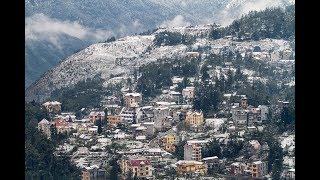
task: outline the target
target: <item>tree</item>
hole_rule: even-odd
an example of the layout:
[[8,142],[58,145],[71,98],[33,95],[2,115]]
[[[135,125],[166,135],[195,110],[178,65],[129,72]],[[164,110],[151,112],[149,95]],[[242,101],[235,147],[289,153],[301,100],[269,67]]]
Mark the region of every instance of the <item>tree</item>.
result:
[[218,158],[222,158],[221,148],[220,145],[216,139],[213,139],[215,140],[209,142],[206,146],[203,147],[202,154],[203,157],[208,157],[217,156]]
[[109,161],[109,165],[112,166],[110,175],[110,179],[113,180],[117,180],[119,179],[118,174],[122,172],[121,171],[119,164],[117,162],[120,158],[121,157],[117,156],[115,157]]
[[222,37],[221,31],[218,29],[215,29],[211,30],[211,31],[209,35],[210,37],[214,39],[218,39]]
[[280,124],[283,130],[284,130],[295,121],[295,111],[293,107],[291,106],[284,106],[281,111],[280,118],[281,118],[281,122]]
[[226,84],[226,89],[230,91],[232,90],[232,87],[234,80],[233,74],[231,70],[229,69],[227,73],[227,80],[225,84]]
[[281,174],[282,170],[283,154],[283,150],[279,142],[278,141],[273,138],[269,140],[271,140],[274,139],[274,141],[270,142],[268,142],[270,149],[268,159],[268,169],[271,170],[272,174],[272,176],[276,176],[273,178],[280,178],[279,173]]
[[186,141],[182,141],[180,142],[176,145],[174,146],[176,146],[175,150],[175,154],[178,160],[183,160],[184,158],[184,146],[186,143]]
[[207,66],[204,65],[201,69],[200,73],[201,72],[202,73],[202,77],[201,78],[202,82],[203,82],[207,81],[210,77],[207,71],[209,70]]
[[104,124],[103,122],[104,126],[107,126],[108,124],[108,108],[105,108],[104,111],[105,114],[104,119]]
[[97,129],[98,134],[101,134],[102,132],[101,122],[98,126],[98,131]]

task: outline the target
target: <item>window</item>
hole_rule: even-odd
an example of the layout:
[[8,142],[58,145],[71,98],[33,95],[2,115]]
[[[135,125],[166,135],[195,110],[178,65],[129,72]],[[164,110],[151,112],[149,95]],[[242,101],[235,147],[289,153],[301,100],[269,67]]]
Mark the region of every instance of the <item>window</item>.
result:
[[135,168],[135,172],[137,172],[137,168]]
[[148,171],[147,173],[146,171],[146,175],[149,175]]
[[146,170],[148,170],[148,167],[146,167]]

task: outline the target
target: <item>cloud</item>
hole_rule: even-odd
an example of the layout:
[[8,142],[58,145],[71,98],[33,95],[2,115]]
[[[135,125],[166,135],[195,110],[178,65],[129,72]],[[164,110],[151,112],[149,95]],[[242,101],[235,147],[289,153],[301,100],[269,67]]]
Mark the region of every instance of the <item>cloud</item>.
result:
[[185,18],[181,15],[177,15],[174,19],[170,21],[170,20],[165,21],[161,23],[160,27],[164,27],[169,28],[178,27],[189,26],[191,23],[185,20]]
[[39,14],[35,14],[26,18],[25,21],[25,35],[26,41],[31,40],[41,41],[42,40],[47,40],[59,47],[61,39],[61,35],[66,35],[77,38],[83,40],[88,40],[93,42],[105,40],[113,34],[111,31],[104,30],[100,29],[93,29],[82,25],[76,21],[63,21],[56,19],[51,18],[41,13]]

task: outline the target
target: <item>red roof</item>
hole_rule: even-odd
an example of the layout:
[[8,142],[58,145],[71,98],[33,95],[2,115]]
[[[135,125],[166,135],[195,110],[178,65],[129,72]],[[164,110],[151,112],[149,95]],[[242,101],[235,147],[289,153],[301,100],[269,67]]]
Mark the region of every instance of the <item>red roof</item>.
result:
[[142,164],[142,162],[146,165],[150,165],[151,164],[149,160],[130,160],[129,163],[130,166],[139,166],[141,162]]
[[64,121],[66,120],[58,119],[56,119],[52,122],[54,122],[57,128],[60,127],[64,127],[68,126],[68,122]]

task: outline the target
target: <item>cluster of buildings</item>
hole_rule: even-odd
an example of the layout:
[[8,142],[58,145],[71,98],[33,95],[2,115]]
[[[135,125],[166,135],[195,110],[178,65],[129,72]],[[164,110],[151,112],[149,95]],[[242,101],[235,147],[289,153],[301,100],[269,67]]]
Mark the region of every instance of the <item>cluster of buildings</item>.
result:
[[[61,103],[55,101],[43,103],[43,106],[54,115],[50,120],[42,119],[38,124],[38,129],[44,133],[48,138],[52,138],[52,128],[56,129],[56,132],[69,134],[68,144],[60,145],[56,152],[71,154],[72,159],[83,172],[82,179],[92,179],[107,176],[108,163],[116,154],[121,156],[116,162],[121,170],[119,177],[126,180],[129,176],[145,179],[155,179],[160,175],[166,176],[166,172],[173,169],[175,176],[188,177],[195,177],[199,176],[210,177],[214,169],[222,169],[223,175],[238,178],[242,177],[259,178],[268,177],[269,173],[267,160],[269,149],[268,144],[260,144],[256,139],[246,143],[247,158],[241,157],[231,161],[216,156],[204,157],[203,149],[215,138],[220,144],[227,145],[230,135],[235,134],[241,136],[246,132],[257,131],[268,121],[269,107],[265,105],[254,107],[248,104],[246,95],[237,95],[239,102],[230,102],[231,94],[225,94],[225,101],[222,103],[226,114],[230,114],[229,118],[205,118],[204,112],[192,110],[192,103],[195,96],[195,87],[191,86],[186,87],[180,92],[174,91],[178,84],[184,80],[178,77],[173,77],[173,87],[163,91],[162,100],[150,102],[146,107],[141,93],[123,93],[123,104],[120,99],[114,96],[105,97],[101,102],[102,109],[91,109],[83,119],[77,119],[74,113],[67,113],[61,112]],[[177,158],[177,154],[181,142],[185,142],[182,148],[183,152],[182,160]],[[98,133],[97,119],[103,122],[103,133]],[[287,171],[285,176],[294,179],[294,167]],[[182,124],[184,125],[184,129],[178,129]]]

